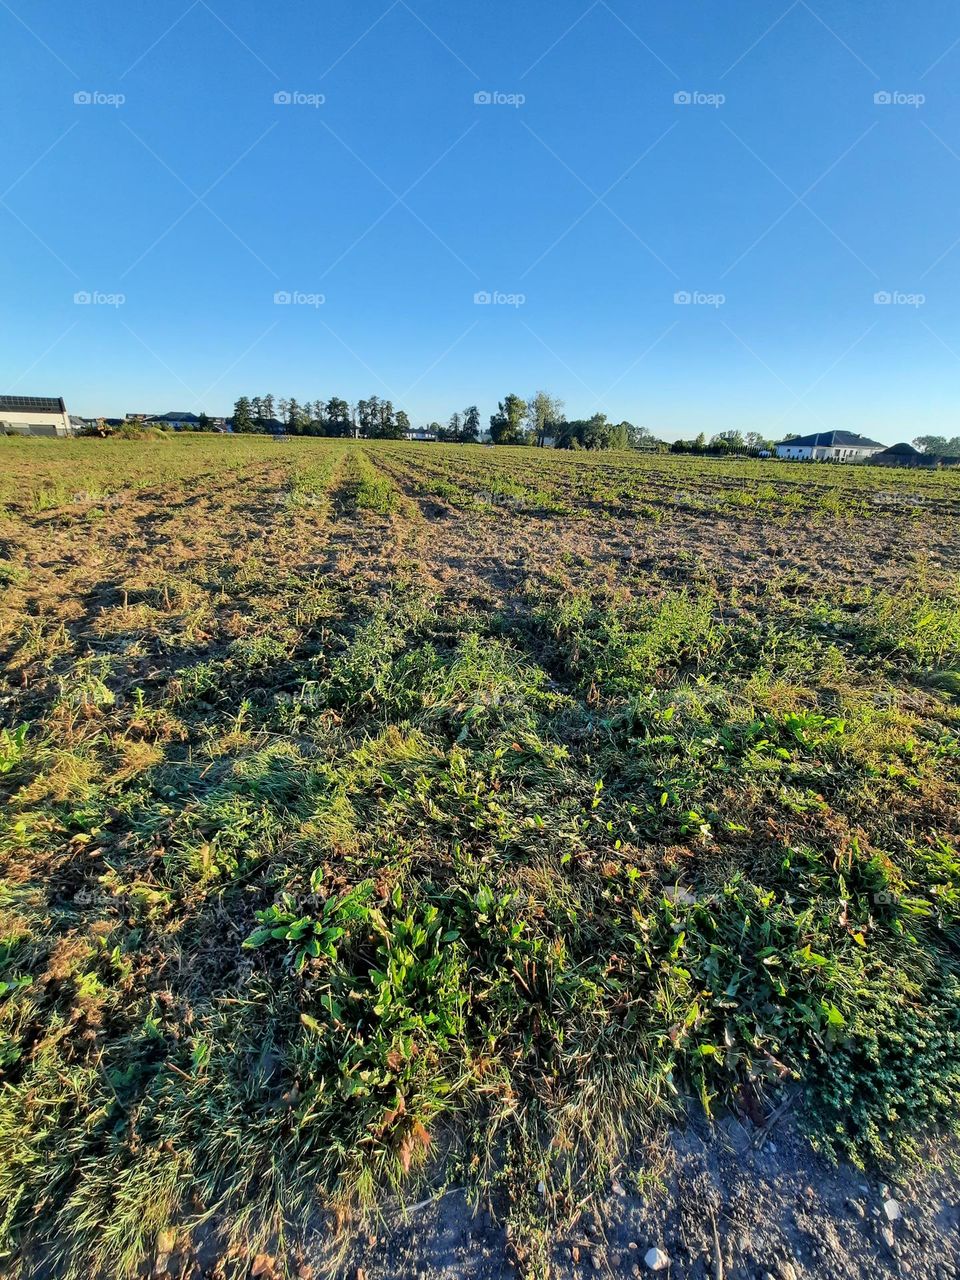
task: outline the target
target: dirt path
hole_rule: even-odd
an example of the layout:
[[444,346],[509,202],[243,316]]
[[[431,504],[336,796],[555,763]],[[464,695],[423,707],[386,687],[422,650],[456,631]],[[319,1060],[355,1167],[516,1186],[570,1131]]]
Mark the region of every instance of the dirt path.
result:
[[[767,1138],[749,1123],[729,1116],[712,1125],[701,1119],[662,1133],[634,1151],[607,1198],[585,1212],[575,1227],[555,1236],[548,1264],[553,1280],[588,1280],[589,1276],[654,1276],[652,1250],[660,1250],[669,1260],[661,1274],[692,1280],[802,1280],[855,1280],[907,1276],[919,1280],[952,1280],[960,1274],[960,1178],[946,1166],[945,1151],[935,1165],[932,1152],[911,1171],[901,1170],[896,1180],[820,1160],[791,1123],[784,1119]],[[405,1223],[399,1212],[371,1233],[341,1268],[341,1275],[376,1280],[493,1280],[515,1275],[524,1258],[524,1242],[509,1240],[495,1215],[483,1209],[475,1214],[457,1189],[416,1208]],[[319,1241],[308,1260],[319,1269],[325,1259]]]

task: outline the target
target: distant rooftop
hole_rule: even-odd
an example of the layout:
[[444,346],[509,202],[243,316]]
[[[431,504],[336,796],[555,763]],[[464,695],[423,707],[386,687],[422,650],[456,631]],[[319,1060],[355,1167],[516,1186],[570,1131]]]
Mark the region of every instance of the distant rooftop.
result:
[[782,442],[786,446],[817,447],[850,448],[875,448],[879,449],[883,447],[880,443],[855,433],[843,430],[815,433]]
[[910,444],[905,442],[902,442],[886,448],[881,452],[885,455],[908,456],[920,456],[920,451]]
[[4,410],[15,411],[32,411],[51,413],[61,413],[65,412],[64,400],[59,397],[40,397],[34,396],[0,395],[0,413]]

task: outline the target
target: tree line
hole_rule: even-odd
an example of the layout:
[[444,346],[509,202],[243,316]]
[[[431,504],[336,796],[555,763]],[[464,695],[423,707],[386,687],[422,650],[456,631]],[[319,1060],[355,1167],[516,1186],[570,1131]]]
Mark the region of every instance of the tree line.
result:
[[[566,419],[564,402],[541,389],[527,398],[511,393],[498,402],[497,411],[490,415],[488,432],[482,436],[480,412],[475,404],[453,413],[445,424],[433,420],[423,429],[442,443],[476,443],[483,438],[500,445],[550,446],[571,450],[642,449],[661,452],[716,453],[773,451],[774,443],[757,432],[724,431],[707,438],[703,432],[694,439],[668,443],[658,439],[650,429],[627,421],[613,422],[600,411],[588,418]],[[242,396],[236,401],[231,419],[233,430],[240,433],[285,433],[294,435],[340,437],[356,436],[372,439],[402,439],[413,429],[408,415],[389,400],[374,396],[351,403],[339,397],[304,401],[267,395],[250,397]]]
[[[410,419],[404,410],[395,408],[391,401],[374,396],[359,400],[352,405],[342,398],[299,402],[296,398],[276,398],[272,395],[250,397],[241,396],[235,403],[231,421],[234,432],[245,433],[284,432],[295,435],[337,437],[357,436],[373,439],[401,439],[412,430]],[[430,424],[439,439],[464,443],[477,441],[480,436],[480,417],[478,408],[474,405],[452,415],[447,427]]]
[[938,435],[925,435],[914,438],[912,442],[915,448],[925,453],[948,457],[960,457],[960,436],[949,437]]
[[[241,397],[236,400],[231,421],[235,433],[286,433],[296,435],[341,437],[354,436],[375,439],[401,439],[413,429],[406,411],[396,409],[391,401],[373,396],[350,404],[340,397],[314,401],[269,396]],[[488,437],[494,444],[543,446],[549,442],[560,448],[608,449],[633,447],[644,441],[655,442],[652,432],[628,422],[612,423],[601,412],[588,419],[566,420],[563,402],[540,390],[527,399],[511,393],[498,403],[497,411],[490,416]],[[482,438],[481,416],[476,404],[453,413],[445,425],[434,420],[424,429],[442,442],[475,443]]]
[[233,406],[232,427],[235,432],[247,433],[284,431],[296,435],[329,436],[351,436],[359,432],[371,438],[399,439],[410,429],[410,420],[405,412],[394,408],[392,402],[374,396],[360,400],[354,405],[336,396],[328,400],[300,401],[293,397],[289,398],[266,396],[241,396]]

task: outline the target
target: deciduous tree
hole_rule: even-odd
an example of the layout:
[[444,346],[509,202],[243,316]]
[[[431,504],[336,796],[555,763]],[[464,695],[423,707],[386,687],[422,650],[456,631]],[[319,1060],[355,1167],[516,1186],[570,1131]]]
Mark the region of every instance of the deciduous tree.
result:
[[526,404],[526,419],[534,438],[534,443],[542,448],[547,435],[552,434],[552,430],[563,420],[564,406],[562,401],[551,396],[546,391],[540,390]]
[[520,444],[523,440],[523,425],[526,414],[526,403],[522,398],[510,393],[498,405],[498,411],[490,417],[490,433],[492,441],[496,444]]

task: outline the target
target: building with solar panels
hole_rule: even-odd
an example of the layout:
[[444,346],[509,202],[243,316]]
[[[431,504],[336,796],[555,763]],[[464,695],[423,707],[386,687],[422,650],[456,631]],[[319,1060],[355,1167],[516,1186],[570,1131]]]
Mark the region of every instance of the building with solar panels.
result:
[[63,398],[13,395],[0,395],[0,433],[55,437],[73,436],[76,432],[76,428],[67,412]]

